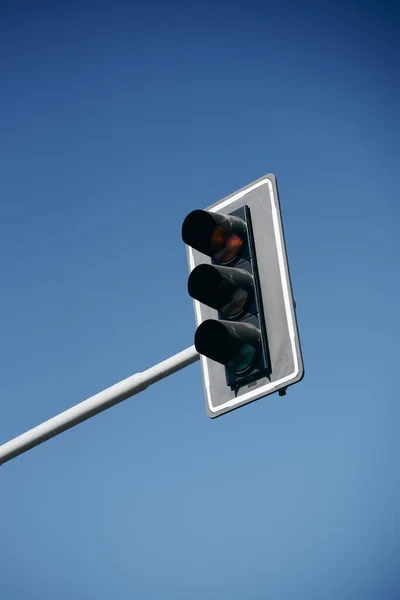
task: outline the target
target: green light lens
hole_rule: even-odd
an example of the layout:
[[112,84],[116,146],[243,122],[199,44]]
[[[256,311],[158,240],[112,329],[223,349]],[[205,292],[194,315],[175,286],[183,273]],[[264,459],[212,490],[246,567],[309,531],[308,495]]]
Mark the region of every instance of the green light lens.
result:
[[233,374],[239,374],[245,372],[253,363],[256,357],[256,348],[248,344],[243,344],[240,348],[239,354],[232,359],[226,366]]

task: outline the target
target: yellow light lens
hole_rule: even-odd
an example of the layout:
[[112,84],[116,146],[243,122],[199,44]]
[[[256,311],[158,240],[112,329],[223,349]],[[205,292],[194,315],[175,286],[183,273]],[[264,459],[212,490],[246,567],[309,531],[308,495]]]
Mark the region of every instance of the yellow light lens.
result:
[[219,309],[221,313],[224,317],[231,318],[239,316],[243,312],[247,305],[249,301],[249,295],[247,291],[239,288],[232,295],[230,301],[225,304]]

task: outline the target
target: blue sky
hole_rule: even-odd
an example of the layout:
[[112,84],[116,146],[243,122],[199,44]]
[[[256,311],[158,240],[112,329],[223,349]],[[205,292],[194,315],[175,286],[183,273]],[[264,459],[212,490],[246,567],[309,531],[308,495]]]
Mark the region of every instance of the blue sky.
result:
[[0,87],[0,345],[1,363],[0,442],[7,440],[102,389],[193,344],[194,314],[186,289],[187,265],[179,228],[187,212],[203,208],[270,171],[277,174],[307,377],[283,398],[274,395],[213,421],[206,416],[199,364],[192,366],[137,396],[2,466],[0,474],[0,597],[4,600],[136,599],[281,600],[394,600],[400,595],[400,494],[398,426],[400,415],[397,369],[399,224],[398,166],[399,154],[398,12],[394,4],[277,4],[236,2],[229,5],[104,3],[25,3],[3,4],[0,29],[1,82]]

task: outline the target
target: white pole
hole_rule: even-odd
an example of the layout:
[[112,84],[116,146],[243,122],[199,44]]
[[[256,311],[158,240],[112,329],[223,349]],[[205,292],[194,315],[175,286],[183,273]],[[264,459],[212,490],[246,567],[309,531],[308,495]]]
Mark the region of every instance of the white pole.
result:
[[141,373],[137,373],[119,382],[97,394],[85,400],[0,446],[0,465],[55,436],[130,397],[141,392],[154,383],[161,380],[195,362],[201,358],[193,345],[185,350],[157,364]]

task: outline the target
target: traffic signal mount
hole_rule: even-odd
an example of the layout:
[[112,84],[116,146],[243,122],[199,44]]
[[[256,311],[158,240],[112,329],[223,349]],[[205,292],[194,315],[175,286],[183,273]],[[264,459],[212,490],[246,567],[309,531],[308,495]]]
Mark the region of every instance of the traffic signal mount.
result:
[[188,291],[194,302],[196,321],[195,346],[201,357],[207,411],[210,417],[218,416],[274,392],[285,393],[287,387],[301,380],[304,373],[296,316],[284,238],[276,178],[271,173],[204,210],[195,210],[188,214],[182,225],[182,238],[187,246],[189,267]]

